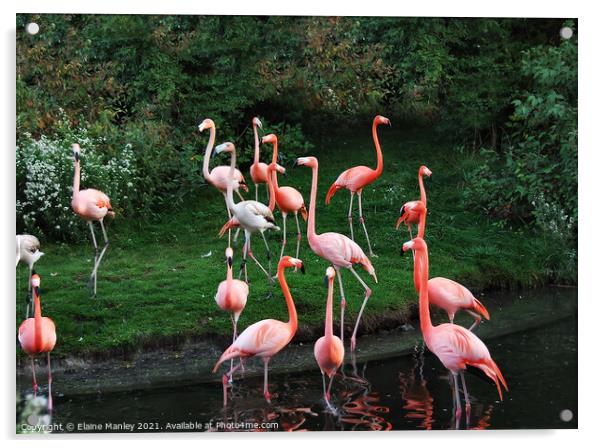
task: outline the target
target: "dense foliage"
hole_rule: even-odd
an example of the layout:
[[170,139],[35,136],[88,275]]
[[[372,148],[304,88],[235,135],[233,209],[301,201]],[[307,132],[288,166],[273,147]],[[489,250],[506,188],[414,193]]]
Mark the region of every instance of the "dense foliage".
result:
[[[202,185],[201,164],[207,136],[198,134],[197,125],[206,116],[216,121],[219,141],[231,140],[238,146],[240,162],[245,169],[252,157],[251,117],[258,114],[266,124],[264,132],[278,132],[284,159],[320,147],[315,136],[345,126],[365,125],[376,112],[389,116],[397,126],[431,125],[449,148],[462,148],[472,155],[476,167],[467,177],[466,202],[507,223],[534,222],[546,230],[552,214],[562,235],[570,239],[576,235],[576,180],[572,171],[576,165],[576,86],[577,38],[562,41],[558,32],[565,22],[557,19],[469,19],[421,18],[52,15],[18,15],[17,24],[17,152],[30,153],[34,141],[56,142],[57,147],[69,148],[63,129],[84,130],[104,162],[119,156],[125,147],[132,148],[136,188],[129,204],[121,204],[124,211],[154,213],[181,204],[181,200]],[[20,169],[17,174],[18,199],[24,197],[27,178]],[[19,209],[18,228],[32,229],[27,210]],[[32,19],[41,25],[39,35],[26,35],[24,25]],[[38,219],[34,225],[47,231],[59,223]],[[566,23],[576,31],[576,23]]]

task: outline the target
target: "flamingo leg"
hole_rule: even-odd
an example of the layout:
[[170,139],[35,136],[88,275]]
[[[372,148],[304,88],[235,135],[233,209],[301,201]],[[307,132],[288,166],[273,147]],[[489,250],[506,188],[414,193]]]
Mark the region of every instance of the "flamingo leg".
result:
[[268,368],[269,358],[265,358],[264,361],[264,384],[263,393],[265,398],[267,402],[271,404],[269,389],[268,380]]
[[[228,215],[228,220],[231,220],[232,218],[231,212],[228,206],[227,197],[225,193],[223,195],[226,203],[226,207]],[[228,247],[231,247],[231,230],[229,227],[228,232]]]
[[[297,229],[297,239],[296,254],[295,258],[299,259],[299,253],[301,238],[302,238],[298,217],[298,212],[295,212],[294,216],[295,216],[296,223]],[[295,267],[295,272],[297,271],[297,267]]]
[[467,427],[468,427],[470,423],[471,405],[470,399],[467,388],[465,378],[464,371],[460,371],[460,375],[462,383],[465,402],[466,418],[467,423]]
[[330,404],[330,393],[334,377],[334,373],[332,376],[330,376],[328,387],[326,391],[327,402]]
[[273,283],[273,279],[271,275],[271,251],[269,247],[269,245],[265,236],[264,231],[260,232],[266,249],[266,254],[268,261],[268,269],[269,273],[267,274],[268,276],[268,281],[271,283],[269,284]]
[[326,385],[325,376],[323,371],[321,371],[322,380],[323,386],[323,396],[325,401],[328,402],[326,389]]
[[33,301],[33,297],[31,289],[31,279],[33,267],[31,264],[29,267],[28,288],[26,304],[26,312],[25,319],[29,318],[30,316],[30,305]]
[[371,289],[368,286],[361,278],[353,268],[351,265],[349,269],[358,280],[365,289],[365,296],[359,313],[356,321],[353,333],[351,339],[351,350],[354,351],[356,343],[356,335],[363,312],[368,300],[372,293]]
[[[234,343],[236,339],[236,321],[233,314],[231,314],[231,318],[233,326],[233,333],[232,342]],[[232,357],[230,364],[230,371],[234,370],[233,369],[233,359]],[[232,383],[232,377],[230,377],[229,380],[230,383]]]
[[352,216],[353,202],[355,193],[351,192],[350,202],[348,214],[348,221],[350,226],[351,238],[354,242],[354,236],[352,220]]
[[244,201],[245,200],[242,196],[239,190],[237,188],[235,191],[238,196],[239,197],[241,201]]
[[269,282],[273,282],[273,280],[270,274],[265,269],[252,253],[251,246],[251,239],[250,234],[247,238],[247,251],[246,251],[248,255],[259,267],[262,271],[268,278]]
[[37,383],[35,371],[35,367],[34,358],[30,356],[31,364],[32,375],[33,381],[33,385],[34,397],[37,397],[38,384]]
[[93,289],[93,296],[96,296],[96,283],[95,270],[98,258],[98,251],[99,251],[94,231],[92,222],[88,221],[89,226],[92,236],[95,252],[94,263],[94,267],[90,277],[90,279],[88,283],[88,287],[92,287]]
[[469,331],[473,331],[473,329],[479,325],[480,325],[482,318],[480,315],[472,311],[468,310],[466,310],[468,314],[472,315],[475,319],[474,323],[469,327]]
[[454,386],[455,408],[455,419],[456,429],[459,429],[460,420],[462,411],[461,410],[461,405],[459,392],[458,379],[458,374],[453,372],[452,371]]
[[[103,223],[103,220],[99,220],[101,227],[104,241],[104,245],[96,262],[96,264],[93,272],[95,280],[97,276],[97,271],[101,261],[105,254],[107,249],[108,249],[109,243],[108,237]],[[95,292],[96,294],[96,289]]]
[[52,376],[51,369],[50,352],[47,352],[47,358],[48,380],[48,409],[51,414],[53,409],[52,390]]
[[336,269],[338,279],[341,298],[341,303],[340,307],[341,311],[340,324],[340,337],[342,342],[344,342],[344,317],[346,305],[346,301],[345,296],[340,269],[338,266],[335,266],[335,271]]
[[370,241],[366,226],[365,225],[365,221],[363,216],[362,207],[362,194],[361,189],[358,193],[359,215],[359,219],[364,231],[366,238],[369,250],[369,254],[372,258],[376,256],[372,250]]
[[254,184],[255,186],[255,199],[258,203],[258,184]]
[[286,227],[287,213],[282,213],[283,221],[283,229],[282,233],[283,233],[282,245],[280,255],[280,260],[283,256],[285,247],[287,242],[286,235]]
[[248,236],[246,232],[245,233],[245,241],[243,245],[243,260],[241,263],[240,269],[238,277],[240,278],[242,274],[243,270],[244,271],[245,281],[248,285],[248,279],[246,262],[247,252],[247,248]]
[[229,383],[231,383],[230,379],[231,379],[234,373],[241,365],[241,363],[240,363],[235,366],[236,367],[230,369],[227,373],[223,375],[222,379],[223,391],[223,402],[225,408],[227,405],[227,390]]

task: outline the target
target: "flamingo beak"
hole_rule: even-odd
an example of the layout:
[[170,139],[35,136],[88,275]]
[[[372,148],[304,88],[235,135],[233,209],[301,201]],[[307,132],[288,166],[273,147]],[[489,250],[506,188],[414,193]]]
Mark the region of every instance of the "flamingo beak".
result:
[[402,218],[402,216],[400,216],[397,221],[396,224],[396,230],[398,230],[403,221]]
[[233,260],[232,257],[227,257],[227,263],[230,268],[232,268],[233,264]]
[[262,129],[263,127],[262,122],[258,119],[260,118],[256,118],[256,123],[259,128]]
[[328,287],[329,279],[330,278],[326,275],[323,280],[323,283],[325,287]]
[[305,274],[305,268],[303,263],[301,261],[300,270],[302,274]]
[[79,162],[80,158],[79,156],[79,152],[75,151],[73,153],[74,158],[76,162]]
[[33,288],[34,290],[34,292],[35,296],[39,297],[40,295],[40,290],[38,286],[37,286]]

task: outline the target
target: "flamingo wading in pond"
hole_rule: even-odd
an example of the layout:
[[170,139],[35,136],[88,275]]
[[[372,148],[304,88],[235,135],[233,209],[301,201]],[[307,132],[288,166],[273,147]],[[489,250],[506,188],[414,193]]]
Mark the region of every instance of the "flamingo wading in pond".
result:
[[16,235],[16,267],[19,263],[21,261],[28,265],[29,270],[28,279],[27,305],[25,318],[29,317],[29,310],[31,302],[31,283],[30,281],[32,274],[34,264],[45,254],[40,251],[40,243],[37,237],[27,234],[20,235]]
[[[109,240],[104,225],[103,221],[106,216],[115,217],[109,198],[105,193],[95,189],[90,189],[80,190],[80,148],[79,144],[73,144],[72,147],[74,159],[74,168],[73,191],[71,205],[74,212],[88,223],[90,229],[95,250],[95,261],[88,285],[93,285],[93,296],[96,296],[97,290],[97,271],[100,265],[102,259],[109,245]],[[99,254],[99,248],[96,239],[92,222],[97,220],[101,226],[104,242],[103,247]]]
[[429,265],[427,244],[422,238],[418,237],[403,244],[402,253],[411,250],[415,251],[414,264],[414,271],[419,270],[421,286],[420,284],[419,307],[420,325],[424,340],[430,351],[434,353],[453,376],[456,425],[458,428],[461,415],[461,408],[458,381],[458,374],[461,378],[466,407],[467,419],[470,413],[471,406],[463,371],[469,366],[477,367],[487,376],[495,382],[500,398],[503,399],[500,383],[508,390],[506,382],[499,368],[492,358],[486,346],[475,334],[463,327],[450,323],[441,324],[437,326],[432,325],[429,309],[428,278]]
[[[245,235],[245,243],[243,247],[243,267],[245,275],[245,280],[248,284],[246,261],[247,254],[251,257],[264,273],[267,277],[271,285],[273,281],[271,273],[267,271],[255,257],[251,250],[251,234],[256,232],[260,233],[265,244],[269,264],[268,268],[271,272],[271,254],[269,246],[265,237],[264,232],[269,229],[281,230],[276,224],[271,210],[265,205],[257,201],[249,200],[248,199],[234,204],[233,191],[234,182],[229,182],[227,186],[226,202],[230,213],[234,216],[224,226],[222,229],[231,227],[237,224],[244,229]],[[231,156],[230,175],[234,175],[234,169],[236,161],[236,150],[234,145],[230,141],[220,145],[215,148],[216,153],[229,152]]]
[[332,197],[338,190],[344,188],[350,190],[350,201],[348,218],[351,234],[351,239],[354,240],[353,226],[352,221],[353,200],[356,192],[358,196],[359,212],[359,220],[363,228],[371,257],[375,256],[372,250],[362,211],[362,194],[363,188],[372,183],[381,176],[383,168],[383,157],[377,133],[377,126],[383,124],[391,124],[388,118],[378,115],[373,119],[372,133],[377,155],[377,168],[373,169],[366,166],[357,166],[349,169],[340,174],[336,181],[332,184],[328,191],[326,198],[326,204],[329,204]]
[[262,143],[273,143],[273,153],[272,162],[268,168],[268,186],[270,190],[270,204],[274,199],[281,212],[283,219],[283,226],[282,230],[283,234],[282,245],[280,255],[280,259],[283,255],[287,241],[286,236],[286,222],[288,214],[292,213],[295,218],[297,229],[297,240],[296,253],[295,257],[298,258],[301,238],[301,232],[298,217],[300,211],[304,220],[307,220],[307,212],[303,197],[299,191],[292,187],[287,186],[279,187],[277,178],[277,174],[278,140],[275,134],[270,134],[262,138]]
[[[212,152],[215,141],[216,131],[214,122],[210,119],[206,119],[197,127],[201,133],[208,128],[210,132],[209,140],[205,152],[203,162],[203,175],[206,182],[212,185],[222,193],[225,199],[229,220],[232,216],[226,200],[228,183],[230,168],[227,166],[216,166],[209,172],[209,163],[212,156]],[[232,175],[234,181],[234,185],[233,189],[242,201],[244,200],[239,191],[239,187],[244,189],[245,193],[248,189],[244,177],[240,171],[235,168]],[[228,247],[231,247],[231,232],[228,228]]]
[[50,353],[55,347],[57,336],[54,322],[49,317],[43,317],[40,302],[40,277],[34,272],[30,280],[33,291],[34,303],[34,317],[25,319],[21,324],[18,331],[18,338],[23,351],[30,356],[33,381],[33,386],[34,396],[37,396],[38,386],[35,373],[35,366],[34,357],[43,353],[47,353],[48,385],[48,409],[52,412],[52,377],[51,370]]
[[[288,323],[272,319],[267,319],[259,321],[245,329],[221,356],[214,367],[213,372],[214,374],[223,362],[235,358],[259,357],[264,361],[264,382],[263,393],[267,402],[271,403],[268,382],[268,364],[271,358],[289,344],[296,332],[298,326],[296,309],[284,273],[284,269],[293,267],[298,268],[304,273],[304,268],[302,260],[286,256],[280,259],[278,266],[278,279],[286,301],[289,317]],[[241,364],[239,364],[223,376],[224,394],[224,406],[227,406],[227,381]]]
[[340,270],[341,267],[348,268],[364,288],[365,292],[364,300],[357,318],[351,339],[351,350],[355,350],[356,335],[363,311],[372,293],[370,289],[353,268],[353,264],[361,264],[366,271],[378,282],[374,268],[371,262],[357,243],[342,234],[331,232],[317,234],[315,230],[315,210],[318,181],[318,160],[314,157],[302,157],[297,159],[297,164],[307,166],[312,169],[312,184],[310,198],[310,206],[307,229],[307,236],[310,247],[317,255],[331,263],[337,271],[341,296],[341,319],[340,324],[341,340],[344,341],[344,315],[346,302]]
[[[337,370],[342,364],[344,357],[344,345],[340,338],[333,334],[333,313],[332,315],[333,299],[334,279],[336,272],[334,268],[328,267],[326,271],[326,279],[328,286],[328,291],[326,307],[325,328],[325,332],[323,336],[317,340],[314,346],[314,355],[320,369],[322,376],[324,399],[329,409],[333,410],[330,400],[330,392],[333,380]],[[325,375],[329,377],[328,389],[326,386]]]

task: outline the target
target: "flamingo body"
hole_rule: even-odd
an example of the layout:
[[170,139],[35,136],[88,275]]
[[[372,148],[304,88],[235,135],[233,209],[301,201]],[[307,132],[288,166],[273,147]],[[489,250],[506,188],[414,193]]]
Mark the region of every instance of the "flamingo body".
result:
[[361,191],[366,186],[374,182],[379,177],[374,169],[364,166],[356,166],[342,172],[330,188],[327,194],[326,203],[329,204],[332,197],[337,191],[344,188],[354,193]]
[[319,367],[322,372],[330,378],[334,375],[343,362],[344,354],[344,346],[340,338],[334,334],[330,340],[325,336],[320,337],[316,342],[314,346],[314,355]]
[[49,317],[41,317],[41,324],[39,328],[41,334],[38,339],[36,337],[35,318],[29,318],[24,320],[19,327],[19,332],[18,337],[21,347],[25,353],[31,356],[52,351],[54,348],[57,340],[55,324]]
[[109,197],[104,193],[95,189],[85,189],[73,194],[71,205],[74,212],[83,219],[87,221],[99,221],[105,218],[109,214],[115,215],[113,214]]
[[[212,169],[209,176],[206,180],[217,189],[221,192],[225,194],[227,190],[227,186],[230,167],[228,166],[217,166]],[[248,190],[243,174],[239,170],[235,168],[233,175],[234,182],[233,187],[236,191],[240,186],[246,193]]]
[[365,254],[359,245],[344,235],[334,232],[325,232],[327,233],[318,234],[308,242],[311,248],[317,255],[338,267],[350,268],[355,264],[361,264],[364,269],[372,276],[376,278],[374,268],[370,260]]
[[488,320],[490,319],[489,313],[483,305],[473,295],[466,287],[450,279],[440,277],[436,277],[428,280],[428,287],[429,303],[443,309],[447,312],[449,318],[452,323],[455,315],[458,310],[470,310],[483,316]]

